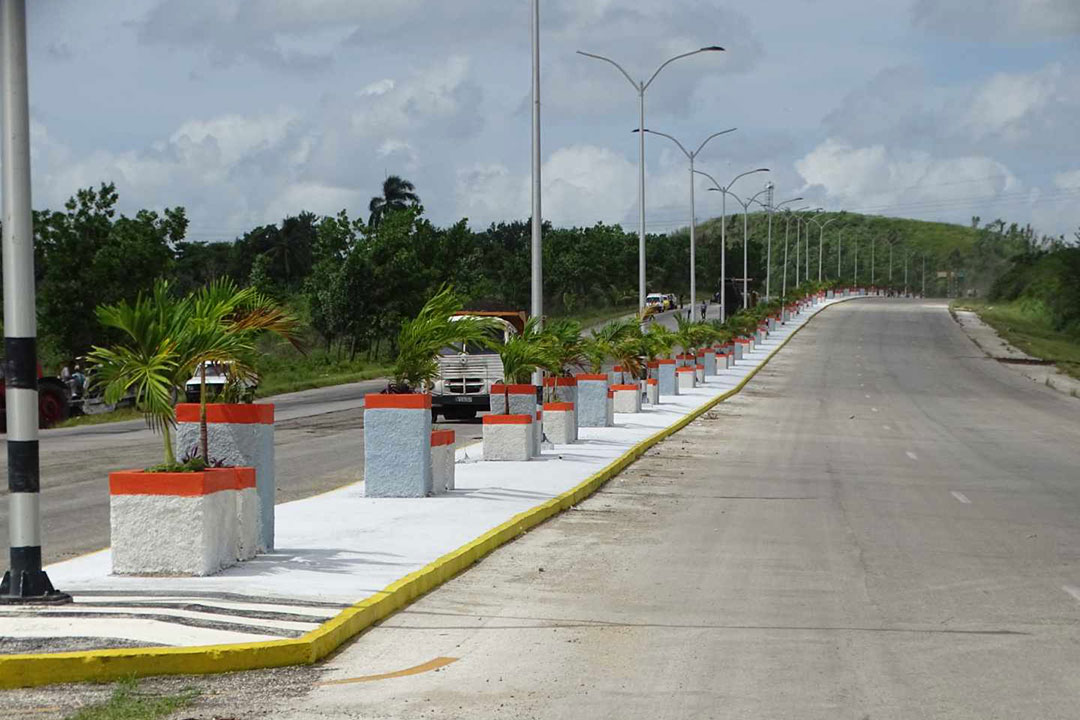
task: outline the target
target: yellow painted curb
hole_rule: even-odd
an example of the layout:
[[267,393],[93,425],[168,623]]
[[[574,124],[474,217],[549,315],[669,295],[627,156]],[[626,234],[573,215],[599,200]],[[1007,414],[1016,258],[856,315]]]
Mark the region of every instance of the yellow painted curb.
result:
[[[742,389],[807,323],[802,324],[734,388],[709,401],[665,429],[636,444],[616,460],[565,493],[522,513],[348,608],[314,630],[298,638],[277,641],[190,647],[130,648],[42,654],[0,655],[0,688],[28,687],[60,683],[119,680],[124,678],[172,674],[197,675],[314,663],[324,658],[354,636],[442,584],[503,545],[555,515],[585,500],[653,446],[675,433]],[[807,320],[811,319],[830,305],[817,309]]]

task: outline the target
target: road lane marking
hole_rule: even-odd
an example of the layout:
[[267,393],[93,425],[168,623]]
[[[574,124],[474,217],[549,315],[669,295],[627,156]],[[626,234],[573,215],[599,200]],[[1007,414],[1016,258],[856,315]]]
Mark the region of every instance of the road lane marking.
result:
[[1080,588],[1075,587],[1066,585],[1062,589],[1080,603]]
[[324,686],[350,684],[369,682],[415,675],[439,669],[456,662],[459,658],[447,657],[438,657],[425,663],[401,670],[392,672],[321,682],[316,685]]
[[963,504],[971,504],[971,500],[962,493],[957,491],[951,491],[951,495],[958,501]]
[[912,460],[913,460],[917,461],[918,459],[917,455],[914,452],[910,451],[906,451],[906,455]]

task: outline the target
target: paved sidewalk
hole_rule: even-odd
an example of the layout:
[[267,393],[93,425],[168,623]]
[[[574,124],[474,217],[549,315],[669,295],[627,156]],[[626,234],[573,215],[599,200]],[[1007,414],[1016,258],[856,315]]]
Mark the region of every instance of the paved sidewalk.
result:
[[457,450],[457,489],[448,495],[419,499],[365,499],[362,482],[311,498],[277,506],[278,550],[206,578],[122,577],[110,576],[111,558],[108,549],[48,567],[54,585],[74,595],[75,603],[61,608],[29,609],[24,607],[0,609],[0,652],[14,653],[144,645],[187,647],[272,640],[303,635],[349,604],[382,593],[387,586],[514,517],[568,491],[624,455],[631,447],[672,425],[720,395],[732,390],[819,308],[813,308],[782,328],[737,367],[709,379],[705,385],[634,414],[616,415],[616,428],[582,429],[579,444],[555,447],[541,458],[526,462],[484,463],[479,445]]

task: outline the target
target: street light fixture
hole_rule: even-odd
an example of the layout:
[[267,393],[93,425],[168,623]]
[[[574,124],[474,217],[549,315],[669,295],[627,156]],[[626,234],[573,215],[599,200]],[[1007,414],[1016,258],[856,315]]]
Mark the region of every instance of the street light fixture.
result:
[[707,52],[721,52],[725,49],[716,45],[705,47],[669,58],[656,69],[647,81],[635,81],[625,69],[612,59],[596,54],[580,51],[576,52],[581,55],[606,62],[614,66],[633,86],[639,97],[639,295],[639,311],[644,309],[646,292],[645,203],[645,147],[644,143],[645,127],[644,113],[645,103],[645,92],[663,69],[676,60]]
[[745,201],[741,200],[737,195],[729,191],[725,191],[725,194],[730,194],[743,208],[744,227],[743,240],[743,309],[748,309],[748,211],[749,205],[755,201],[757,197],[772,190],[768,186]]
[[841,215],[836,216],[820,224],[814,219],[808,219],[808,222],[812,223],[819,227],[820,232],[819,237],[818,277],[818,282],[822,282],[822,277],[823,243],[823,239],[824,229],[830,224],[840,219],[843,214],[841,211]]
[[[797,214],[809,208],[807,206],[794,210],[788,209],[787,217],[785,223],[784,259],[783,264],[781,299],[786,297],[786,287],[788,267],[788,252],[790,228],[791,219],[794,217],[797,222],[797,236],[796,249],[798,249],[798,222],[800,219]],[[796,271],[798,266],[798,260],[796,260]]]
[[[694,162],[696,157],[713,138],[733,132],[737,129],[732,128],[714,133],[706,138],[695,151],[690,152],[674,137],[663,132],[645,129],[644,132],[664,137],[674,142],[688,159],[690,167],[690,307],[696,307],[696,245],[695,224],[696,226],[694,183]],[[634,129],[635,133],[640,131]]]
[[769,168],[758,168],[738,175],[725,187],[720,185],[714,177],[703,171],[695,170],[694,172],[707,178],[713,183],[714,187],[708,189],[721,192],[722,196],[721,251],[721,275],[720,282],[721,310],[720,319],[723,323],[726,319],[726,197],[734,183],[744,176],[762,172],[769,172]]
[[766,284],[766,298],[771,299],[771,254],[772,224],[773,216],[776,210],[781,208],[785,205],[805,199],[800,197],[789,199],[776,204],[771,203],[772,191],[775,186],[770,182],[766,188],[770,191],[770,201],[768,204],[758,203],[769,213],[768,226],[767,257]]

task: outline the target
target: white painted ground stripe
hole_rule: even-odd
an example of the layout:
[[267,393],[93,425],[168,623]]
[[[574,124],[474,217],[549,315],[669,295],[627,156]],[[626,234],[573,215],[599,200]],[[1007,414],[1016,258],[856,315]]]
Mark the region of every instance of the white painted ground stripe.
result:
[[172,624],[154,620],[136,622],[128,618],[111,619],[107,618],[17,617],[0,617],[0,636],[14,638],[42,638],[75,637],[116,638],[157,645],[191,646],[283,640],[280,636],[275,636]]
[[86,596],[76,593],[75,598],[76,604],[82,606],[119,606],[127,603],[194,604],[230,610],[246,610],[330,618],[340,613],[342,609],[337,609],[292,605],[283,605],[271,603],[240,602],[194,597],[128,596]]
[[[248,618],[242,616],[217,614],[177,609],[130,607],[109,607],[87,606],[75,604],[63,606],[49,606],[34,608],[52,615],[72,613],[74,614],[89,613],[104,615],[113,614],[163,616],[180,617],[208,622],[247,626],[258,628],[272,628],[301,631],[309,631],[319,626],[318,622],[306,622]],[[28,607],[17,605],[0,606],[0,615],[7,614],[26,613]]]
[[1062,589],[1080,603],[1080,588],[1073,586],[1065,585]]
[[962,493],[957,491],[951,491],[951,495],[962,504],[971,504],[971,500]]

